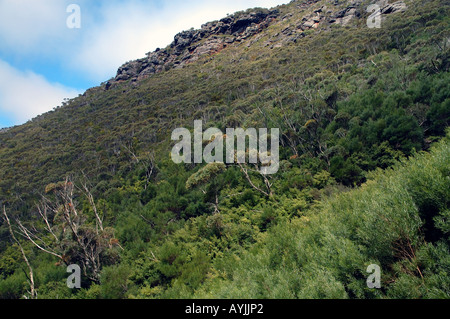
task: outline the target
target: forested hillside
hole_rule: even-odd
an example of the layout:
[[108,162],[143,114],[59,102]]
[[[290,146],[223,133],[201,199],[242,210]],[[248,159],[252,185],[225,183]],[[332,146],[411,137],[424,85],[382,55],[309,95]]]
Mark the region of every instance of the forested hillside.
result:
[[[23,125],[0,131],[0,298],[295,298],[450,298],[449,214],[450,210],[450,133],[448,129],[450,114],[450,53],[449,2],[438,0],[380,2],[381,28],[368,28],[370,1],[297,1],[272,9],[250,9],[204,25],[201,30],[182,31],[169,46],[120,67],[117,76]],[[193,130],[194,120],[203,120],[203,128],[280,128],[280,170],[274,175],[262,176],[251,165],[175,164],[170,157],[172,130],[183,127]],[[368,289],[366,268],[373,263],[382,268],[382,289]],[[79,264],[83,272],[81,289],[67,288],[67,265]]]

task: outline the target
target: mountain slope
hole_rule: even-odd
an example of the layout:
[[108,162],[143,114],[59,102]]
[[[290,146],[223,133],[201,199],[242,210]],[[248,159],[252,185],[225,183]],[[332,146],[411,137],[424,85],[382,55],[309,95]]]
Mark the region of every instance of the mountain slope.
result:
[[[271,10],[253,9],[205,24],[201,30],[190,30],[178,34],[171,45],[120,67],[116,77],[26,124],[0,132],[0,205],[5,205],[10,215],[39,230],[46,225],[40,220],[36,205],[43,195],[57,207],[57,193],[68,176],[82,190],[73,198],[80,212],[86,214],[86,229],[96,226],[94,211],[98,208],[110,242],[119,243],[124,251],[108,251],[102,260],[103,278],[85,282],[80,297],[122,297],[134,295],[156,297],[172,293],[176,296],[205,293],[207,279],[216,278],[229,280],[234,261],[242,257],[277,224],[298,218],[317,207],[330,195],[363,185],[376,168],[388,169],[399,160],[429,148],[432,143],[444,136],[450,119],[449,34],[449,5],[444,1],[380,2],[381,28],[368,28],[370,1],[314,1],[295,1]],[[267,179],[234,165],[191,188],[187,181],[210,171],[203,165],[176,165],[170,160],[171,132],[180,127],[191,129],[197,119],[203,120],[204,127],[231,128],[281,128],[280,172]],[[58,285],[57,292],[73,298],[76,293],[66,291],[62,281],[64,271],[53,269],[54,259],[42,257],[29,241],[26,248],[33,254],[32,263],[42,274],[41,295],[52,295],[52,285]],[[6,240],[1,241],[0,277],[7,278],[14,296],[20,296],[25,280],[14,270],[22,263]],[[63,262],[80,262],[76,249],[70,246],[60,253],[69,259]],[[115,286],[114,277],[133,282],[130,291],[122,291]],[[425,241],[434,243],[443,239],[441,230],[425,233]],[[84,196],[80,182],[88,184],[96,205]],[[2,220],[0,238],[9,238],[7,226]],[[53,216],[56,228],[61,229],[57,214]]]
[[[198,290],[197,298],[283,299],[298,298],[302,299],[343,298],[430,298],[437,299],[450,297],[449,255],[448,244],[450,225],[449,221],[450,187],[449,171],[450,163],[450,142],[448,138],[435,146],[430,154],[417,154],[412,160],[397,164],[393,170],[379,171],[372,175],[370,181],[361,188],[335,197],[325,202],[323,206],[289,222],[283,222],[272,229],[245,254],[226,279],[215,277]],[[366,279],[373,271],[368,269],[369,265],[378,265],[381,269],[381,289],[367,289]],[[440,240],[433,240],[426,234],[439,233]]]
[[[192,125],[190,118],[203,118],[206,123],[218,120],[224,125],[238,124],[257,127],[256,122],[243,114],[254,114],[256,121],[260,123],[256,104],[263,105],[285,99],[287,109],[315,100],[325,101],[332,109],[338,100],[345,100],[363,87],[370,88],[372,82],[393,64],[398,77],[405,76],[406,68],[432,69],[427,73],[448,69],[448,50],[440,52],[439,48],[445,43],[448,21],[439,19],[445,16],[446,6],[432,10],[418,9],[412,3],[407,14],[413,14],[407,21],[403,21],[401,12],[390,14],[383,29],[370,29],[365,27],[367,15],[362,3],[318,3],[296,1],[280,8],[276,19],[272,11],[263,21],[275,19],[265,33],[258,33],[228,48],[217,55],[204,57],[182,69],[173,69],[136,82],[136,78],[144,78],[148,70],[128,75],[131,80],[121,83],[125,71],[131,68],[128,64],[120,68],[112,89],[107,90],[108,84],[88,90],[84,95],[70,101],[64,107],[39,117],[24,125],[1,133],[1,160],[0,193],[14,197],[42,189],[49,183],[61,179],[65,173],[91,169],[93,175],[114,173],[126,162],[121,147],[135,139],[141,148],[150,151],[159,143],[165,141],[175,127]],[[177,39],[166,51],[184,51],[177,59],[183,59],[188,52],[175,43],[181,42]],[[348,26],[335,28],[338,24],[329,21],[346,18]],[[321,22],[316,30],[309,24],[315,14]],[[413,79],[399,79],[407,82],[397,89],[404,90]],[[407,58],[403,59],[391,54],[392,50]],[[383,65],[376,68],[374,59],[379,59]],[[313,12],[326,10],[324,15]],[[424,7],[434,7],[433,1]],[[437,21],[429,26],[430,21]]]

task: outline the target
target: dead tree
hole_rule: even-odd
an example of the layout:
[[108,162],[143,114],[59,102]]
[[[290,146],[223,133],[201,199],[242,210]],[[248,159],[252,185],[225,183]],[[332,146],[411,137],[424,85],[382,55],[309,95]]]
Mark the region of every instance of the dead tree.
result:
[[29,272],[27,276],[30,285],[30,289],[29,293],[31,299],[35,299],[37,297],[37,293],[35,289],[34,275],[33,270],[30,263],[20,242],[16,237],[13,231],[10,221],[6,212],[6,209],[4,205],[3,208],[3,215],[8,227],[11,237],[16,244],[18,245],[21,252],[23,258],[28,268]]
[[[99,282],[99,276],[101,269],[103,256],[106,251],[120,246],[118,240],[114,238],[114,230],[111,228],[105,228],[98,212],[96,208],[94,199],[86,184],[84,184],[80,187],[76,187],[72,181],[67,178],[65,182],[60,183],[50,190],[54,193],[52,199],[43,196],[37,208],[44,225],[43,229],[37,230],[36,227],[28,228],[22,223],[18,221],[19,230],[21,235],[41,251],[54,256],[58,258],[58,264],[81,264],[84,275],[93,282]],[[76,189],[86,197],[94,213],[95,217],[96,227],[92,226],[86,213],[78,210],[78,204],[76,200],[78,194],[74,194]]]
[[[239,166],[245,177],[251,186],[256,190],[266,196],[269,197],[273,196],[272,185],[266,175],[260,172],[260,170],[256,169],[251,169],[237,161],[237,163]],[[249,173],[249,172],[253,172],[259,174],[263,180],[266,190],[262,189],[262,188],[257,186],[253,181]]]
[[150,183],[151,178],[157,169],[154,154],[153,152],[147,152],[142,156],[138,156],[134,150],[132,143],[130,141],[129,145],[125,144],[122,144],[123,148],[131,155],[132,161],[136,164],[141,166],[145,172],[146,179],[146,183],[144,187],[145,191]]
[[94,198],[88,186],[88,179],[86,175],[82,171],[85,181],[82,183],[81,188],[77,188],[82,191],[88,200],[90,205],[93,210],[96,220],[97,235],[99,232],[99,228],[102,233],[104,231],[103,224],[103,220],[101,219],[99,214],[95,203]]

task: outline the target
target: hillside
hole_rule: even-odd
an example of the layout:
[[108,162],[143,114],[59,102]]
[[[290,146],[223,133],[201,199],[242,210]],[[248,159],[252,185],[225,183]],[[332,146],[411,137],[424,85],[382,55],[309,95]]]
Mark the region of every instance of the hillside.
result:
[[[370,180],[360,188],[324,201],[323,205],[306,213],[301,217],[281,222],[258,240],[256,244],[242,256],[225,281],[217,278],[208,279],[195,297],[206,298],[274,299],[376,298],[415,299],[419,298],[446,299],[450,297],[449,213],[450,195],[450,136],[436,145],[429,154],[418,154],[409,161],[398,163],[391,169],[371,174]],[[368,265],[377,264],[382,268],[381,290],[368,289],[364,279],[368,277]]]
[[[53,298],[179,298],[188,297],[275,298],[342,298],[418,298],[449,297],[448,234],[448,137],[444,136],[450,120],[449,3],[437,0],[379,2],[381,28],[368,28],[370,1],[298,0],[272,9],[250,9],[203,25],[200,30],[188,30],[177,34],[171,44],[121,66],[115,77],[23,125],[0,131],[0,201],[15,227],[33,269],[38,296]],[[195,120],[203,120],[203,128],[280,128],[280,171],[269,177],[253,172],[250,166],[227,165],[219,170],[210,165],[174,164],[170,157],[172,130],[183,127],[193,130]],[[27,267],[4,219],[0,221],[0,298],[20,298],[30,289],[22,269]],[[378,264],[389,273],[383,280],[383,289],[372,291],[364,287],[366,262]],[[70,290],[65,286],[66,266],[75,263],[83,265],[83,290]],[[27,237],[36,239],[55,254],[47,254]],[[85,253],[95,247],[95,257]],[[381,223],[384,217],[393,223]]]

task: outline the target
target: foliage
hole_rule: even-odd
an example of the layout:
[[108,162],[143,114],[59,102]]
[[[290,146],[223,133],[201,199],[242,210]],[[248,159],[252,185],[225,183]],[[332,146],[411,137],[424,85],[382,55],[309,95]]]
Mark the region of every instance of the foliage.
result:
[[[93,88],[57,109],[0,134],[0,206],[5,205],[14,224],[33,231],[40,241],[65,259],[46,254],[23,236],[22,244],[35,272],[38,298],[276,298],[450,298],[449,220],[450,140],[449,134],[450,84],[448,56],[448,4],[438,0],[407,2],[408,10],[397,18],[388,15],[381,29],[366,29],[363,16],[347,27],[322,25],[302,33],[296,41],[287,41],[283,35],[286,29],[297,30],[305,14],[324,5],[322,0],[305,9],[298,9],[298,1],[279,7],[281,17],[257,37],[251,37],[181,68],[169,69],[146,79]],[[202,120],[205,127],[280,128],[280,171],[265,178],[245,166],[216,164],[174,164],[170,159],[171,131],[182,126],[192,130],[194,120]],[[28,283],[22,256],[11,242],[7,226],[0,220],[0,298],[21,298],[27,295]],[[98,252],[98,263],[85,260],[82,289],[73,291],[65,286],[65,263],[83,263],[83,246]],[[382,269],[382,289],[367,289],[367,265],[378,264]],[[58,197],[70,175],[76,185],[90,184],[89,191],[80,185],[68,203]],[[44,198],[50,209],[46,224],[35,205]],[[73,212],[72,202],[77,212],[78,232],[68,229]],[[85,239],[77,243],[76,233]]]

